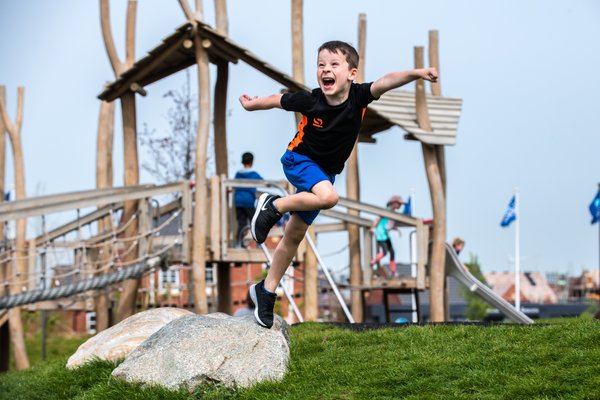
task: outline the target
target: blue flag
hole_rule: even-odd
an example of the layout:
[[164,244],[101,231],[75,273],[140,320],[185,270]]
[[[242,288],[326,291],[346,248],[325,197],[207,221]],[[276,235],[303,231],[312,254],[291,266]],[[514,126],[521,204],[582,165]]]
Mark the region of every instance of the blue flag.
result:
[[592,219],[591,224],[595,224],[599,221],[600,213],[599,208],[600,210],[600,191],[599,189],[595,197],[589,206],[589,210],[592,216]]
[[507,209],[504,214],[503,218],[500,224],[502,228],[503,227],[508,227],[511,223],[517,219],[516,210],[516,198],[517,197],[513,196],[510,201]]
[[404,205],[403,212],[404,215],[412,216],[412,196],[409,196],[407,201]]

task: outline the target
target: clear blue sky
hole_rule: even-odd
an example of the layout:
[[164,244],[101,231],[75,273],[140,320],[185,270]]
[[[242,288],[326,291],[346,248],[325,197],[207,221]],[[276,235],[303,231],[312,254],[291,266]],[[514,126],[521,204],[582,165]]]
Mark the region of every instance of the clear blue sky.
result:
[[[407,2],[340,0],[321,2],[305,0],[305,67],[307,84],[314,86],[316,48],[325,40],[338,39],[356,43],[358,13],[367,13],[366,79],[372,81],[388,71],[412,68],[412,46],[427,45],[428,29],[440,31],[442,93],[465,99],[456,146],[447,148],[448,191],[448,238],[459,235],[467,241],[465,252],[478,255],[484,271],[511,269],[515,229],[500,229],[499,222],[515,187],[521,192],[521,250],[523,270],[576,272],[583,268],[598,268],[598,228],[591,226],[587,207],[596,192],[600,176],[599,94],[600,34],[600,3],[593,1],[451,1]],[[0,84],[7,85],[9,112],[14,117],[17,85],[26,87],[23,133],[28,195],[47,194],[94,188],[95,147],[99,104],[96,96],[113,76],[101,39],[98,1],[63,0],[59,1],[25,0],[0,2]],[[279,110],[248,114],[236,101],[241,92],[259,95],[280,91],[280,85],[239,63],[231,68],[229,98],[229,144],[232,172],[242,151],[250,150],[256,154],[256,167],[266,178],[283,178],[278,159],[294,132],[293,116]],[[360,144],[361,196],[364,201],[382,205],[392,193],[407,196],[411,188],[415,190],[417,214],[426,218],[432,216],[420,145],[404,141],[401,129],[395,128],[377,136],[377,145]],[[231,38],[287,73],[291,72],[290,2],[286,1],[228,1]],[[136,57],[141,57],[185,21],[176,1],[139,0]],[[163,132],[167,127],[165,116],[169,103],[162,96],[167,90],[181,88],[182,73],[147,88],[149,96],[138,99],[138,129],[145,123]],[[126,0],[112,1],[111,6],[113,34],[122,57]],[[122,183],[120,117],[116,119],[115,186]],[[207,23],[213,24],[213,1],[205,1]],[[395,239],[402,261],[407,258],[406,242]],[[323,254],[337,249],[342,245],[337,238],[323,249]],[[331,269],[338,269],[345,260],[333,259]],[[340,193],[345,192],[343,175],[338,180]],[[153,179],[142,171],[142,181],[149,182]],[[12,172],[9,168],[7,182],[12,182]]]

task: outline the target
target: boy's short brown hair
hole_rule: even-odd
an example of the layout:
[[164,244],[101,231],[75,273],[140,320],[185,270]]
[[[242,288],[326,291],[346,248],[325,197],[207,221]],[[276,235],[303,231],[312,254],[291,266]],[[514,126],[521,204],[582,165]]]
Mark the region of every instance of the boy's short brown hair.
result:
[[332,53],[339,52],[345,56],[350,68],[358,68],[359,60],[359,56],[355,48],[351,45],[345,42],[341,41],[329,41],[324,43],[319,47],[318,52],[319,53],[323,50],[327,50]]

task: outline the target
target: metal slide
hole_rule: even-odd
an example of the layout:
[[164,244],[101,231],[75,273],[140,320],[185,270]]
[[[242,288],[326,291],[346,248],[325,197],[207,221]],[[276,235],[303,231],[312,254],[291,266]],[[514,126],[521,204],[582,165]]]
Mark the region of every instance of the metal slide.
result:
[[534,321],[527,316],[508,302],[498,295],[491,289],[476,278],[467,270],[464,267],[453,248],[446,242],[446,259],[445,266],[447,275],[451,276],[469,288],[470,291],[475,293],[491,305],[495,307],[507,317],[514,322],[522,324],[533,324]]

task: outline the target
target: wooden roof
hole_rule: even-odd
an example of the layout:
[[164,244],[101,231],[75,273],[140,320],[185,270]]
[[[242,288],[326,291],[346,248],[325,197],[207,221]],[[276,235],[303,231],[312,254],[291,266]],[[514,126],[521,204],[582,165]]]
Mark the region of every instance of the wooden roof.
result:
[[379,100],[372,103],[369,107],[373,109],[393,123],[408,132],[407,139],[416,139],[426,143],[433,144],[452,145],[456,144],[456,139],[458,124],[460,116],[462,104],[462,99],[427,95],[427,103],[430,121],[433,129],[433,132],[426,131],[418,127],[416,115],[415,94],[412,92],[394,90],[383,94]]
[[[414,93],[394,91],[385,95],[378,101],[373,103],[367,109],[360,134],[360,140],[364,142],[375,142],[373,135],[397,125],[408,132],[407,139],[419,140],[433,144],[456,144],[456,129],[460,113],[461,99],[427,97],[434,132],[425,132],[416,126],[415,102]],[[142,58],[116,80],[106,86],[98,96],[100,100],[113,101],[137,85],[143,87],[195,64],[196,62],[193,44],[193,27],[191,23],[185,23]],[[212,63],[227,62],[236,63],[241,60],[284,86],[291,91],[310,90],[310,88],[300,83],[234,42],[229,38],[218,33],[208,25],[197,21],[197,32],[203,38],[202,42]]]

